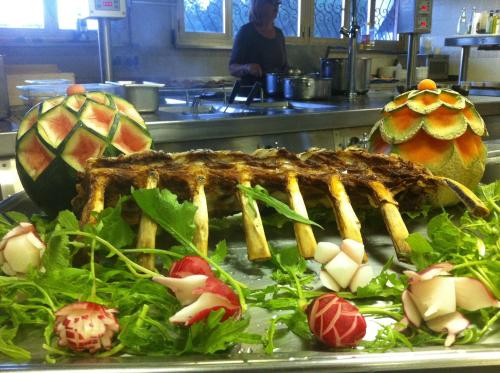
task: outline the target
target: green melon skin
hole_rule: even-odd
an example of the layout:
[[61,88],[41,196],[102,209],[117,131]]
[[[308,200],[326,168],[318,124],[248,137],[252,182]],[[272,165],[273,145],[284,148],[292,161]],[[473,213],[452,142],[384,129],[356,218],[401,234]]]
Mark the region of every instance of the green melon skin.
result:
[[[16,166],[22,184],[29,197],[46,213],[51,217],[55,217],[60,210],[71,209],[71,201],[76,194],[76,184],[79,173],[84,172],[85,162],[89,157],[125,154],[121,149],[128,149],[128,153],[150,149],[152,144],[151,137],[141,117],[129,102],[112,95],[101,93],[53,98],[31,109],[21,123],[16,144]],[[80,120],[84,112],[94,108],[97,114],[94,119]],[[105,123],[105,131],[95,123]],[[50,154],[45,162],[38,161],[44,159],[43,154]],[[49,120],[54,117],[58,119],[54,123]],[[106,103],[104,108],[102,102]],[[98,116],[102,112],[103,116]]]

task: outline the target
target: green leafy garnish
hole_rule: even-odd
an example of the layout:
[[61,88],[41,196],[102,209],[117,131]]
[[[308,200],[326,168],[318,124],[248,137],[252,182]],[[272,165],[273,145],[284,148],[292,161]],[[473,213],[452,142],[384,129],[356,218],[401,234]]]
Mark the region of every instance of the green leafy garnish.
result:
[[292,210],[289,206],[275,198],[270,195],[269,194],[266,189],[259,185],[252,187],[248,187],[244,185],[240,184],[237,187],[250,199],[258,200],[264,203],[268,206],[273,208],[279,213],[290,219],[304,224],[313,225],[323,229],[320,225],[309,219],[299,214]]

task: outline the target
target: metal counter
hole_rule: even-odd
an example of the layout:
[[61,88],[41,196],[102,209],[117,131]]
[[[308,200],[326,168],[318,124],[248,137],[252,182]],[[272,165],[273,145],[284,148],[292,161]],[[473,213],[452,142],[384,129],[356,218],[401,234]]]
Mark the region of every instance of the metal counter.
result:
[[[199,148],[253,150],[258,147],[284,146],[293,151],[302,151],[313,146],[324,146],[332,148],[345,145],[345,140],[357,136],[368,130],[380,117],[380,110],[393,96],[386,92],[364,95],[351,101],[344,97],[336,97],[324,102],[299,102],[300,109],[268,110],[254,110],[250,112],[229,114],[225,113],[189,114],[165,112],[161,109],[156,113],[143,115],[158,150],[179,151]],[[470,96],[480,114],[485,118],[490,134],[494,138],[500,138],[500,97]],[[17,127],[15,123],[5,121],[0,124],[0,158],[13,158],[15,154],[15,140]]]

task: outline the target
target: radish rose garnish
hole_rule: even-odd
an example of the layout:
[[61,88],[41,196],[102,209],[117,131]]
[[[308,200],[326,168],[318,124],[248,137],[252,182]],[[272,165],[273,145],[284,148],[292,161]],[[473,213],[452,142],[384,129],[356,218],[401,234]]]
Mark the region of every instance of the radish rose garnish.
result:
[[372,267],[367,264],[361,264],[365,255],[364,245],[352,239],[344,239],[340,246],[329,242],[319,242],[317,246],[314,259],[318,262],[324,265],[320,273],[320,279],[323,286],[333,291],[340,291],[341,289],[348,288],[354,293],[360,287],[366,286],[371,280],[374,277]]
[[119,331],[119,324],[115,316],[116,310],[107,308],[99,304],[88,302],[76,302],[62,308],[56,312],[56,319],[54,329],[59,338],[58,344],[63,347],[67,347],[74,351],[79,352],[87,351],[91,353],[94,353],[100,350],[107,350],[111,348],[113,335]]
[[41,259],[44,253],[46,246],[38,236],[35,227],[30,223],[22,222],[6,234],[0,242],[0,263],[2,271],[6,274],[13,276],[26,274],[30,268],[38,268],[41,263]]
[[449,272],[453,269],[453,265],[446,263],[439,263],[419,272],[407,271],[403,272],[410,278],[408,289],[403,292],[402,300],[405,316],[402,324],[410,324],[419,327],[424,320],[430,329],[437,332],[447,332],[447,337],[445,341],[445,346],[449,346],[454,343],[457,335],[468,327],[470,323],[456,308],[459,307],[468,311],[475,311],[482,308],[491,307],[500,307],[500,303],[479,280],[465,277],[451,277]]
[[366,331],[366,322],[364,318],[356,307],[342,298],[334,294],[325,294],[315,299],[308,307],[307,311],[309,327],[313,334],[322,342],[331,347],[352,347],[357,345],[365,335]]

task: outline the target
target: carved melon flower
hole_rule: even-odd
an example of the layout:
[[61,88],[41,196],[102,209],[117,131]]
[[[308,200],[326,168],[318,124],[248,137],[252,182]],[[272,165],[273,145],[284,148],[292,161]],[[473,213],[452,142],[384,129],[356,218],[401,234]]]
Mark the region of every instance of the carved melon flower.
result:
[[[420,164],[428,168],[433,174],[451,178],[463,184],[472,189],[478,184],[484,172],[486,156],[486,149],[480,137],[487,135],[484,122],[471,101],[451,89],[438,88],[432,80],[424,80],[418,85],[418,89],[406,92],[396,97],[383,108],[382,117],[373,127],[370,136],[370,150],[379,153],[394,153],[399,155],[404,159]],[[448,204],[456,202],[456,198],[449,193],[440,191],[436,201],[441,204]]]

